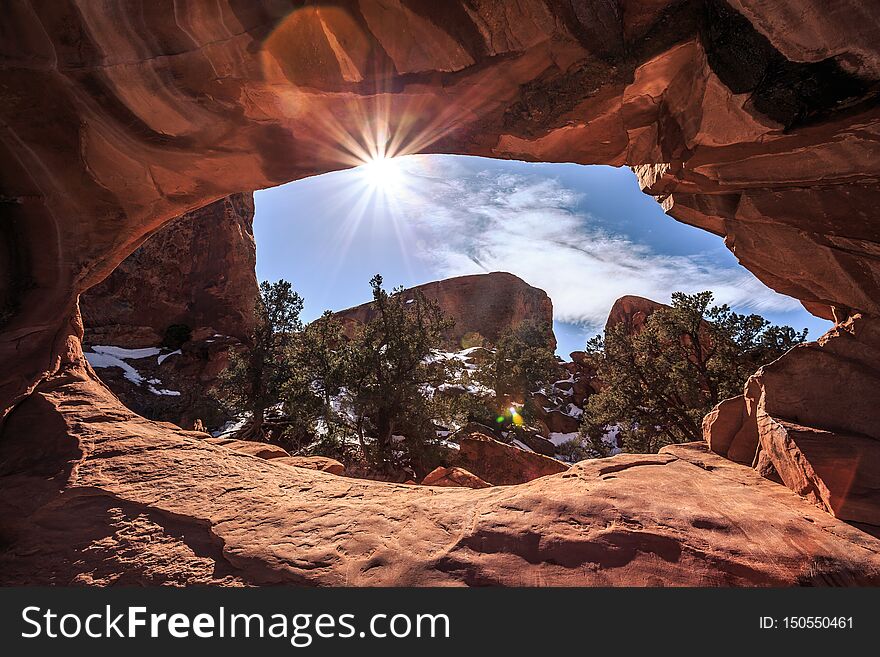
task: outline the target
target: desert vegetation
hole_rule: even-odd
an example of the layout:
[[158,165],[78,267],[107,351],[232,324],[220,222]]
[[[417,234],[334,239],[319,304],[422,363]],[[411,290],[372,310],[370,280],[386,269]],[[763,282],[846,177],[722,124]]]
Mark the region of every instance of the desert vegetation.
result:
[[243,420],[235,438],[273,443],[298,456],[327,456],[342,462],[352,474],[395,479],[420,479],[435,468],[449,464],[461,434],[475,431],[511,445],[570,462],[621,452],[656,453],[663,445],[701,440],[701,419],[719,401],[739,394],[750,373],[806,339],[806,332],[773,325],[761,316],[736,314],[726,305],[712,305],[712,293],[674,293],[671,306],[660,305],[637,326],[627,322],[612,324],[589,342],[576,370],[553,354],[552,327],[529,319],[501,331],[496,342],[449,352],[443,336],[455,321],[418,290],[385,289],[380,274],[370,280],[373,313],[367,321],[345,327],[342,319],[330,311],[307,325],[301,319],[303,300],[286,280],[262,283],[254,311],[254,329],[243,347],[233,352],[214,393],[230,414]]

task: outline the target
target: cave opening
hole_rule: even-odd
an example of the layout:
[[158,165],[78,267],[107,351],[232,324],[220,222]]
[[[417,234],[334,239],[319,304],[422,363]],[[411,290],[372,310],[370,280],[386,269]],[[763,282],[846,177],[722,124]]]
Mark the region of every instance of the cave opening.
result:
[[550,295],[559,357],[566,358],[602,329],[615,299],[632,294],[668,304],[672,292],[714,291],[716,300],[742,312],[759,312],[774,322],[807,328],[814,339],[826,331],[832,324],[805,311],[799,301],[772,291],[741,265],[719,237],[668,217],[656,200],[643,192],[629,167],[529,162],[450,155],[409,155],[301,180],[256,192],[254,232],[257,248],[257,276],[260,281],[290,280],[305,298],[304,319],[311,322],[325,310],[337,311],[369,301],[369,278],[380,272],[390,286],[411,287],[447,278],[507,271]]
[[[134,411],[147,417],[219,434],[241,426],[208,393],[228,365],[228,352],[247,339],[258,282],[288,280],[304,300],[301,319],[309,324],[326,311],[349,313],[370,300],[369,278],[381,273],[388,288],[413,288],[441,282],[444,308],[461,327],[458,348],[467,349],[466,336],[489,334],[489,343],[518,322],[543,318],[544,307],[531,302],[527,289],[548,299],[546,319],[552,325],[556,356],[567,362],[603,329],[616,300],[630,295],[668,304],[673,292],[697,293],[706,290],[739,313],[759,313],[774,323],[809,329],[811,338],[819,337],[831,324],[808,313],[798,301],[772,291],[741,265],[719,237],[668,217],[655,199],[643,193],[632,170],[626,167],[528,162],[465,156],[412,154],[392,158],[379,155],[353,167],[246,194],[233,195],[188,214],[159,231],[82,299],[85,356],[100,378]],[[453,289],[452,281],[486,280]]]
[[[854,0],[831,12],[823,3],[699,2],[605,3],[454,3],[334,3],[285,12],[279,3],[218,2],[203,8],[117,7],[109,14],[104,3],[73,3],[68,11],[15,2],[8,13],[15,38],[5,54],[3,121],[3,209],[12,214],[0,264],[2,405],[3,583],[109,581],[211,583],[230,566],[246,583],[383,584],[731,584],[878,583],[877,543],[841,520],[878,526],[878,270],[877,247],[878,33],[876,17]],[[203,389],[225,367],[230,349],[243,338],[258,278],[335,279],[330,291],[357,291],[346,301],[304,294],[319,310],[366,301],[365,276],[380,271],[409,285],[401,253],[366,250],[371,232],[394,231],[384,243],[446,264],[411,282],[446,276],[455,266],[515,269],[536,288],[550,272],[571,275],[563,289],[549,289],[558,313],[582,300],[586,274],[570,262],[603,263],[605,280],[669,282],[650,295],[663,297],[699,268],[668,267],[706,256],[664,216],[663,230],[626,233],[597,211],[579,214],[563,169],[533,181],[530,168],[578,166],[512,163],[523,170],[496,172],[483,160],[470,173],[482,183],[475,192],[460,176],[441,175],[434,208],[411,207],[398,222],[361,220],[353,231],[282,201],[287,222],[340,235],[324,254],[302,234],[286,239],[253,237],[254,190],[299,179],[292,191],[322,182],[309,176],[339,167],[312,147],[339,126],[363,128],[362,109],[382,106],[413,118],[424,141],[407,149],[531,160],[634,165],[643,188],[675,219],[724,237],[749,272],[837,324],[826,341],[803,345],[749,376],[749,386],[705,415],[704,441],[646,457],[633,454],[579,465],[574,472],[489,491],[441,491],[353,482],[251,457],[276,456],[262,444],[232,445],[127,412],[114,393],[140,414],[193,430],[217,425],[183,386]],[[154,530],[125,518],[143,511],[176,534],[210,534],[214,544],[196,573],[187,571]],[[419,242],[408,230],[452,206],[450,196],[478,214],[479,236],[460,229],[460,212]],[[386,157],[373,153],[366,186],[388,205]],[[278,246],[285,266],[303,264],[305,274],[263,272],[266,249]],[[710,264],[735,263],[717,238],[706,235]],[[334,266],[365,262],[353,283],[339,283]],[[497,219],[500,206],[531,216],[523,225]],[[79,302],[84,313],[86,354],[108,389],[82,359]],[[589,331],[583,309],[561,318],[582,321],[578,341]],[[529,181],[545,193],[537,205],[523,191]],[[148,539],[125,545],[123,526]],[[573,228],[592,227],[587,239],[572,243]],[[114,288],[108,304],[95,303],[102,286]],[[609,565],[608,545],[630,561]],[[583,554],[595,555],[598,568],[584,567]],[[137,398],[118,391],[135,385]]]

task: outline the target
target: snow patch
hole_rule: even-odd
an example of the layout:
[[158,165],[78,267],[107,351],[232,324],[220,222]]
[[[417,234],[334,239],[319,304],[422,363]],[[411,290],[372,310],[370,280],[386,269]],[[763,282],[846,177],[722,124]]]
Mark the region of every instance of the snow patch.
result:
[[175,355],[182,355],[181,348],[166,354],[162,354],[158,356],[157,362],[160,366],[168,357]]
[[[127,360],[138,360],[159,355],[161,352],[161,348],[147,348],[131,349],[108,345],[94,345],[89,352],[84,353],[87,360],[92,367],[97,369],[115,367],[121,369],[125,379],[138,386],[146,385],[150,393],[161,396],[181,396],[179,391],[156,387],[156,385],[161,384],[161,380],[154,378],[147,380],[137,369],[127,362]],[[158,361],[160,365],[164,358],[160,356]]]
[[518,439],[514,439],[511,441],[513,445],[525,451],[531,452],[535,452],[534,451],[524,443],[518,440]]
[[579,436],[578,432],[563,433],[557,432],[551,432],[548,439],[552,442],[554,446],[558,447],[563,444],[570,441],[575,439]]

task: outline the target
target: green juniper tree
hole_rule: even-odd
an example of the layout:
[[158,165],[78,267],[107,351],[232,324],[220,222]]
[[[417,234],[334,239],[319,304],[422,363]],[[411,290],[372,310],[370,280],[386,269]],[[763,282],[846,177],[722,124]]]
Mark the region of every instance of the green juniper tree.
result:
[[[378,274],[370,281],[376,315],[350,340],[344,381],[353,418],[354,429],[359,438],[365,458],[377,469],[387,471],[400,467],[417,468],[437,438],[432,420],[438,415],[434,396],[429,392],[447,381],[449,374],[445,363],[432,358],[432,354],[441,346],[443,333],[452,323],[444,317],[437,304],[427,299],[418,291],[404,294],[401,287],[389,293],[382,286],[382,277]],[[396,441],[394,436],[404,436],[403,440]]]
[[287,281],[281,280],[275,283],[263,282],[260,286],[260,293],[255,303],[253,329],[245,342],[243,350],[230,352],[229,365],[221,376],[214,395],[233,415],[249,415],[248,421],[237,437],[248,440],[266,440],[265,427],[266,410],[278,404],[283,389],[294,374],[294,356],[293,347],[303,328],[300,316],[303,306],[303,300]]
[[713,293],[706,292],[690,295],[678,292],[673,294],[671,307],[659,309],[650,315],[641,329],[633,333],[622,323],[608,328],[603,336],[594,337],[587,345],[588,357],[594,361],[603,389],[589,398],[581,430],[599,456],[608,451],[601,438],[611,426],[618,426],[626,452],[653,453],[668,444],[701,440],[701,419],[721,400],[740,394],[747,378],[761,365],[773,360],[806,338],[807,330],[799,332],[787,326],[773,326],[761,316],[736,314],[726,305],[712,306]]
[[529,405],[524,405],[530,394],[557,380],[560,374],[559,362],[553,350],[552,328],[548,325],[526,320],[518,325],[507,329],[498,340],[493,353],[478,367],[476,379],[495,392],[494,408],[488,409],[485,417],[475,419],[487,423],[493,423],[498,418],[505,417],[505,426],[512,424],[510,414],[506,411],[511,405],[522,406],[525,420],[529,420]]
[[298,438],[299,448],[307,447],[310,454],[319,454],[347,460],[348,454],[346,438],[352,433],[340,408],[340,396],[353,372],[351,361],[352,353],[351,345],[343,333],[341,322],[333,317],[333,313],[327,310],[321,318],[307,325],[298,336],[294,349],[295,374],[282,389],[282,398],[286,416],[292,420],[290,429]]

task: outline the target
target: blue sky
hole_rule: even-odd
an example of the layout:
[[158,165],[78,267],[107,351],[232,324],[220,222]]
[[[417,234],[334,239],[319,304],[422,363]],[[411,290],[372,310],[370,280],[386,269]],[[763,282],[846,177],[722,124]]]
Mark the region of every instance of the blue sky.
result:
[[369,300],[368,279],[381,272],[388,287],[410,286],[451,276],[505,270],[548,292],[554,304],[554,327],[562,356],[582,347],[586,339],[600,331],[614,299],[628,293],[666,302],[674,291],[694,292],[709,289],[740,312],[756,312],[775,322],[808,329],[815,339],[831,325],[807,313],[797,301],[771,291],[737,263],[720,238],[667,217],[654,199],[640,192],[634,174],[627,168],[565,164],[540,164],[446,155],[416,155],[314,177],[256,193],[257,274],[260,280],[288,279],[305,299],[304,320],[314,319],[326,309],[337,310]]

